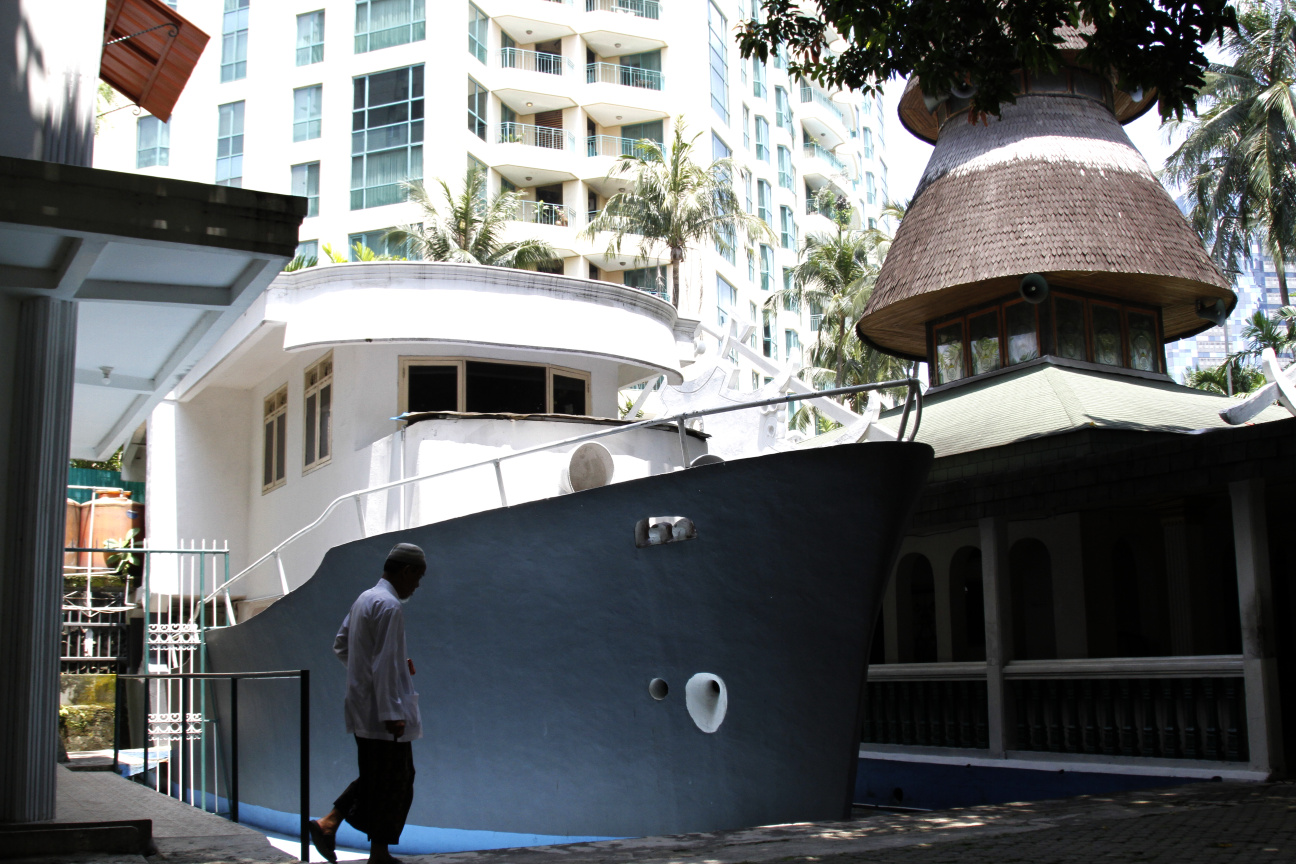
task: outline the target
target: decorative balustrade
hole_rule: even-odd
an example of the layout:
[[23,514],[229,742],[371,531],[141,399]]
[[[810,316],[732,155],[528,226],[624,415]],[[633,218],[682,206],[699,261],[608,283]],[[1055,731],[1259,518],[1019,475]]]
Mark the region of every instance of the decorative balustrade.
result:
[[801,81],[800,86],[800,100],[803,104],[812,102],[821,105],[836,115],[843,126],[848,127],[854,126],[848,120],[845,113],[840,106],[835,103],[823,92],[806,81]]
[[1009,689],[1015,726],[1015,749],[1037,751],[1223,761],[1247,761],[1248,757],[1244,686],[1241,677],[1164,678],[1164,677],[1106,679],[1031,679],[1010,681]]
[[664,77],[660,71],[609,63],[597,62],[587,65],[587,83],[609,83],[646,89],[662,90]]
[[[606,135],[594,135],[586,137],[587,156],[608,156],[612,157],[635,156],[642,158],[648,157],[653,152],[641,143],[642,139],[637,139]],[[660,146],[662,142],[656,142]]]
[[803,151],[805,156],[820,159],[824,161],[838,173],[845,173],[846,167],[843,161],[833,153],[817,144],[808,142],[803,145]]
[[[861,738],[862,743],[871,743],[983,749],[989,747],[988,700],[983,664],[925,664],[909,666],[872,667],[866,687]],[[904,672],[910,673],[904,679],[896,680]]]
[[574,74],[575,68],[572,62],[561,55],[536,51],[508,47],[500,49],[500,64],[502,68],[517,69],[554,75]]
[[514,122],[499,123],[499,143],[516,143],[544,148],[571,151],[575,150],[575,140],[573,135],[561,129]]
[[656,20],[660,18],[660,0],[586,0],[586,11],[608,11],[634,15],[638,17]]
[[519,202],[519,207],[514,216],[513,221],[568,227],[576,224],[574,209],[566,206],[536,201],[524,201]]

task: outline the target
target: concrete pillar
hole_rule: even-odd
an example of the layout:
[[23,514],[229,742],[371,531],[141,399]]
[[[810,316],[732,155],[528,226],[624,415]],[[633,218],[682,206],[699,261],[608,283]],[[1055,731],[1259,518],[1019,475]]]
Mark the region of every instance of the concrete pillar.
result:
[[1162,519],[1162,530],[1165,554],[1167,595],[1171,653],[1176,656],[1189,656],[1194,654],[1191,564],[1189,558],[1187,526],[1182,512],[1169,515]]
[[1251,768],[1272,773],[1281,772],[1284,763],[1281,710],[1278,681],[1264,483],[1262,478],[1231,482],[1230,487],[1242,638],[1248,738]]
[[1008,747],[1008,701],[1004,677],[1004,667],[1011,659],[1012,642],[1008,561],[1007,521],[1001,517],[988,517],[979,520],[985,616],[986,660],[989,748],[991,756],[1003,757]]
[[7,512],[0,577],[0,655],[6,667],[0,685],[0,823],[54,819],[57,744],[63,543],[76,332],[76,311],[74,302],[34,297],[17,303],[12,398],[5,407],[11,415],[6,463],[5,492]]
[[892,664],[901,662],[899,636],[900,626],[897,593],[897,583],[899,577],[898,573],[894,573],[883,599],[884,645],[884,663]]
[[954,657],[953,608],[952,595],[950,554],[941,547],[935,547],[939,552],[929,557],[933,573],[935,596],[935,612],[938,662],[952,662]]

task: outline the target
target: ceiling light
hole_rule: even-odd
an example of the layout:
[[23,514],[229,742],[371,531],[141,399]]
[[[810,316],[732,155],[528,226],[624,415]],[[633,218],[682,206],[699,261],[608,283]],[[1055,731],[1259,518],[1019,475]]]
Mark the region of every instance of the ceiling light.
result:
[[523,179],[525,179],[525,181],[532,181],[533,177],[531,176],[527,176]]
[[533,31],[534,30],[529,29],[525,31],[527,35],[532,35]]
[[528,101],[527,103],[526,101],[526,107],[533,107],[533,102]]
[[618,192],[623,193],[626,191],[625,188],[626,187],[619,187],[618,190]]
[[617,48],[621,48],[623,44],[619,43],[614,43],[614,47]]
[[622,120],[622,115],[616,115],[615,119],[619,121]]
[[625,266],[626,262],[624,261],[620,261],[619,264],[619,266]]

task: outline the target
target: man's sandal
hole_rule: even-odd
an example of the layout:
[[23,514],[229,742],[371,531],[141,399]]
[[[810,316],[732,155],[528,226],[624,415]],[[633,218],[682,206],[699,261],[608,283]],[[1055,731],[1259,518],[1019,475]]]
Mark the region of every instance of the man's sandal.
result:
[[335,850],[335,835],[327,834],[317,820],[310,820],[307,824],[310,837],[315,848],[327,861],[336,863],[338,859]]

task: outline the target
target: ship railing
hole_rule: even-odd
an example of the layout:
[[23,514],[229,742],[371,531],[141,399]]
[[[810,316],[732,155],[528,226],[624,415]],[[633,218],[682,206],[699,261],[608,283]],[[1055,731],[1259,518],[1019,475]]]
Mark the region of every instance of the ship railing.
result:
[[493,466],[502,507],[509,506],[501,467],[503,462],[547,451],[581,444],[643,428],[673,425],[677,428],[683,466],[689,468],[687,437],[689,421],[718,414],[856,394],[907,388],[895,440],[914,441],[921,421],[922,394],[919,379],[911,377],[880,382],[793,394],[684,412],[667,416],[636,421],[544,444],[512,451],[490,458],[458,466],[391,481],[344,494],[331,501],[317,518],[294,533],[204,597],[198,608],[223,598],[228,624],[237,623],[230,590],[232,586],[271,560],[277,571],[282,597],[290,591],[282,556],[286,548],[316,529],[337,509],[349,501],[353,503],[363,534],[365,527],[363,499],[369,495],[486,466]]
[[[142,681],[143,712],[149,719],[143,738],[141,767],[146,785],[154,785],[156,790],[209,812],[217,812],[221,803],[217,753],[206,703],[210,681],[229,681],[228,776],[224,785],[230,821],[239,822],[239,681],[252,680],[298,679],[299,708],[299,784],[301,861],[309,861],[308,807],[310,782],[310,669],[220,673],[202,672],[147,674],[121,674],[117,676],[112,770],[118,774],[124,753],[132,750],[123,746],[123,706],[127,700],[126,681]],[[179,706],[179,713],[150,713],[156,699],[166,708]],[[209,776],[206,770],[209,761],[213,770]],[[150,759],[150,750],[158,753]]]

